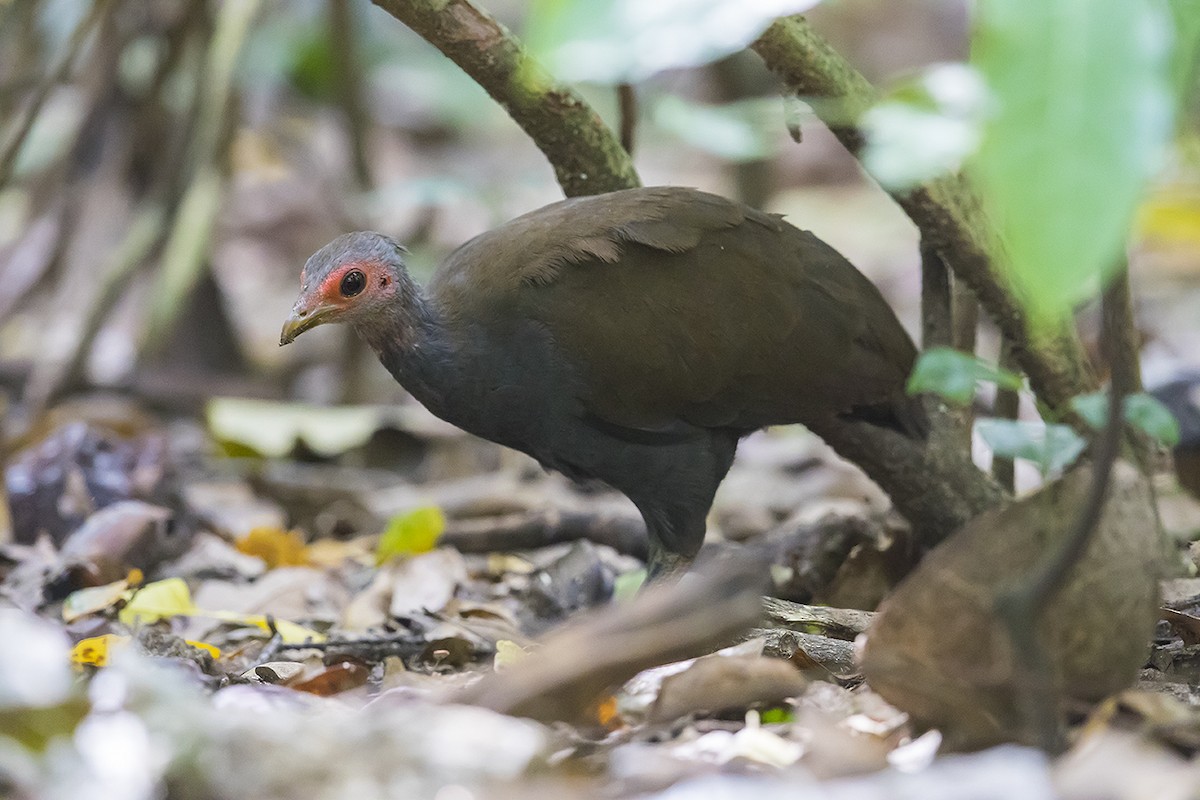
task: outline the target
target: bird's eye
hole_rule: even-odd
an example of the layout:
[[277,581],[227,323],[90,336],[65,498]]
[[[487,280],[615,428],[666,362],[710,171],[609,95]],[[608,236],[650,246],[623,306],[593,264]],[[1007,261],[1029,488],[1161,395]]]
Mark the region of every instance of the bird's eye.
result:
[[352,297],[362,292],[366,285],[366,278],[363,272],[359,270],[350,270],[342,279],[340,286],[340,291],[343,296],[348,297]]

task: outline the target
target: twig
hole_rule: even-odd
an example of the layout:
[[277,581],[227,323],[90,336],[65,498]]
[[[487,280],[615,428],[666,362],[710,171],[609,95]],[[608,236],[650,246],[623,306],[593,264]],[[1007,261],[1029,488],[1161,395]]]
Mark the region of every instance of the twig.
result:
[[[952,294],[951,301],[953,326],[951,346],[958,351],[970,355],[976,355],[980,310],[979,303],[970,287],[961,278],[955,277],[951,287]],[[972,450],[972,434],[975,417],[975,409],[972,403],[965,407],[954,411],[960,444],[968,453]]]
[[971,354],[976,353],[979,315],[979,304],[972,290],[961,280],[954,280],[952,286],[952,296],[951,301],[953,322],[951,346],[964,353]]
[[358,46],[359,42],[353,13],[348,0],[329,0],[330,43],[333,61],[332,70],[336,91],[336,97],[346,121],[351,149],[351,158],[356,181],[359,189],[368,189],[373,185],[366,150],[366,137],[367,119],[363,107],[361,72]]
[[171,224],[171,229],[163,249],[159,277],[144,336],[142,350],[143,355],[156,355],[168,342],[170,330],[192,289],[198,282],[204,268],[211,234],[222,195],[223,181],[216,167],[212,166],[201,171],[188,187]]
[[[1075,332],[1065,327],[1048,335],[1031,335],[1024,309],[1001,272],[997,244],[992,240],[975,198],[961,176],[932,181],[906,193],[893,193],[893,198],[917,225],[927,246],[936,249],[956,276],[969,286],[1004,334],[1016,344],[1015,355],[1039,396],[1051,409],[1063,410],[1071,398],[1096,386]],[[751,46],[792,91],[804,96],[845,147],[857,156],[865,140],[857,122],[878,96],[871,84],[809,26],[801,16],[779,19]]]
[[844,609],[801,604],[771,597],[763,597],[764,620],[777,627],[816,627],[822,629],[826,636],[841,639],[852,640],[858,635],[866,631],[875,617],[875,613],[854,609]]
[[[993,412],[995,418],[1007,420],[1017,420],[1019,415],[1019,392],[1013,389],[997,386]],[[1015,492],[1015,462],[1013,458],[997,455],[993,457],[992,472],[995,479],[1010,492]],[[999,366],[1002,370],[1012,370],[1016,368],[1011,346],[1006,340],[1001,343]]]
[[31,420],[67,388],[81,379],[91,343],[110,312],[120,299],[127,282],[143,263],[162,236],[163,209],[156,205],[139,211],[127,229],[124,237],[97,271],[100,289],[84,313],[84,320],[74,339],[70,352],[64,361],[43,360],[36,362],[26,387],[25,404]]
[[313,650],[326,653],[334,653],[354,655],[368,662],[382,661],[385,657],[394,655],[409,658],[423,652],[428,646],[428,642],[415,640],[411,634],[407,634],[406,638],[392,637],[365,637],[354,639],[331,639],[323,642],[285,643],[281,641],[271,649],[269,653],[265,650],[259,657],[260,664],[269,660],[268,656],[273,657],[282,652],[302,650]]
[[18,154],[53,87],[62,81],[70,71],[88,36],[112,4],[112,0],[96,0],[91,9],[75,28],[59,57],[33,92],[23,115],[0,150],[0,187],[7,185]]
[[847,640],[779,628],[754,628],[747,633],[746,639],[764,639],[763,654],[771,657],[787,659],[802,669],[820,668],[835,678],[845,681],[855,675],[857,670],[853,644]]
[[503,672],[489,674],[460,692],[453,700],[483,706],[504,713],[547,721],[587,719],[589,709],[607,688],[621,684],[643,669],[701,655],[732,642],[754,624],[761,614],[760,597],[765,569],[757,559],[743,557],[712,563],[674,583],[661,583],[638,595],[631,603],[606,607],[577,619],[546,639],[536,657],[524,659]]
[[936,347],[950,347],[953,343],[953,326],[952,299],[950,274],[936,248],[923,238],[920,245],[921,265],[921,294],[922,348],[927,350]]
[[[333,61],[332,70],[336,97],[346,124],[353,174],[359,190],[370,190],[372,182],[366,147],[367,117],[363,107],[363,101],[358,32],[349,0],[329,0],[330,43]],[[357,336],[345,336],[343,342],[343,351],[340,361],[342,372],[340,400],[345,403],[362,402],[366,397],[366,372],[369,362],[373,360],[369,349]]]
[[148,316],[142,347],[142,355],[154,354],[166,344],[171,326],[183,304],[203,272],[212,230],[220,204],[224,181],[219,163],[222,135],[230,110],[234,68],[260,4],[259,0],[243,0],[222,6],[206,57],[205,82],[199,87],[197,129],[191,152],[191,177],[175,215],[164,250],[155,296],[155,303]]
[[1113,306],[1122,302],[1124,276],[1116,276],[1103,293],[1104,319],[1103,345],[1111,366],[1112,376],[1105,428],[1095,446],[1092,481],[1086,501],[1074,525],[1052,553],[1020,584],[998,597],[996,609],[1009,631],[1014,653],[1014,680],[1021,710],[1029,732],[1033,734],[1041,747],[1049,752],[1061,752],[1063,741],[1054,669],[1047,649],[1039,636],[1039,620],[1072,571],[1085,554],[1104,512],[1112,468],[1119,454],[1123,428],[1123,401],[1136,381],[1129,363],[1116,358],[1123,334],[1111,326],[1122,318]]
[[[974,333],[977,322],[977,307],[959,302],[963,292],[961,281],[953,280],[939,251],[923,236],[920,246],[922,277],[922,292],[921,303],[923,348],[952,347],[971,355],[975,352]],[[961,408],[949,408],[930,397],[925,403],[931,424],[931,438],[961,447],[966,452],[970,452],[973,415],[971,407]],[[964,328],[970,331],[971,337],[961,336]]]
[[865,543],[869,546],[889,534],[893,524],[888,522],[890,516],[884,514],[865,516],[829,513],[814,521],[799,523],[795,519],[786,520],[759,539],[774,553],[773,562],[787,568],[790,574],[783,583],[776,582],[775,591],[777,596],[794,602],[811,602],[827,593],[853,550]]
[[638,186],[640,182],[628,153],[595,112],[573,89],[558,83],[530,57],[518,40],[490,15],[467,0],[371,0],[420,35],[459,66],[495,99],[530,137],[550,162],[560,185],[568,196],[590,195]]
[[451,521],[439,541],[441,545],[453,547],[464,553],[482,553],[502,551],[535,549],[583,539],[612,547],[619,552],[642,559],[647,557],[647,543],[644,522],[634,514],[589,513],[550,510],[493,517],[471,518]]
[[637,121],[637,97],[635,88],[630,83],[622,83],[617,86],[617,92],[619,108],[619,119],[620,141],[624,150],[631,156],[634,152],[635,136]]

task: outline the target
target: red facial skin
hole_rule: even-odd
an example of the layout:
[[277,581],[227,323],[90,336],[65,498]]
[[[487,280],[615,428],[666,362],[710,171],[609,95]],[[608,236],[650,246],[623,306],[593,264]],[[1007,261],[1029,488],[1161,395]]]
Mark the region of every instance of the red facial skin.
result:
[[[356,316],[370,317],[370,309],[388,298],[394,291],[391,287],[394,277],[384,264],[373,259],[346,262],[338,265],[313,289],[306,291],[302,280],[302,292],[281,334],[281,345],[289,343],[306,330],[325,323],[339,321],[349,321]],[[347,273],[355,270],[361,271],[365,278],[364,288],[358,294],[348,297],[342,294],[341,285]]]
[[[373,286],[386,287],[391,279],[376,261],[356,261],[341,264],[330,272],[311,296],[320,304],[344,309],[371,291]],[[364,275],[366,280],[364,290],[351,298],[343,296],[340,288],[345,275],[353,270],[360,270]]]

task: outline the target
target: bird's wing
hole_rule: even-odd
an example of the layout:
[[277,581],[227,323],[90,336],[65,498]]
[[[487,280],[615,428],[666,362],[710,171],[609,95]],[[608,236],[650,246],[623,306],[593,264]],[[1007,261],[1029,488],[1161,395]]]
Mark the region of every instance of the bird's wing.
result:
[[830,247],[774,217],[710,194],[682,189],[645,189],[564,201],[515,220],[466,244],[447,261],[429,288],[452,308],[477,320],[520,321],[543,326],[581,377],[579,398],[588,413],[609,424],[641,430],[669,429],[675,422],[750,429],[889,401],[913,360],[912,344],[873,285]]
[[525,285],[542,286],[556,282],[570,267],[591,262],[616,263],[631,243],[670,253],[684,252],[695,247],[705,232],[733,227],[743,222],[748,211],[766,221],[776,219],[712,194],[674,187],[653,187],[564,200],[522,215],[469,241],[453,253],[439,270],[434,282],[449,282],[482,283],[493,290],[511,290]]

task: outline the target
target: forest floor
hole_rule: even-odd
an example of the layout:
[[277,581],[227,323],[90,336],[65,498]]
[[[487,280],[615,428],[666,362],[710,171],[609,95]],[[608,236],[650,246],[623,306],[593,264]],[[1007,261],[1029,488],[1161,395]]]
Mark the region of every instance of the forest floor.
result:
[[[309,336],[285,352],[275,347],[304,256],[342,226],[325,206],[323,177],[280,166],[299,162],[247,134],[212,252],[212,287],[245,366],[234,375],[186,359],[213,329],[190,330],[121,392],[87,391],[64,402],[20,432],[5,468],[11,535],[0,547],[0,775],[10,796],[136,798],[294,798],[716,797],[755,792],[831,798],[1193,797],[1200,782],[1200,619],[1200,583],[1189,544],[1200,532],[1198,504],[1167,486],[1159,505],[1176,547],[1167,600],[1179,616],[1163,623],[1138,687],[1074,715],[1068,753],[1056,759],[1017,745],[946,756],[938,730],[920,730],[861,679],[854,649],[876,605],[910,566],[905,531],[874,484],[802,429],[772,430],[748,437],[711,513],[709,542],[696,574],[660,592],[638,592],[645,544],[633,506],[602,487],[577,487],[518,455],[448,427],[413,402],[341,335]],[[468,142],[420,153],[381,150],[381,182],[404,188],[375,194],[350,218],[406,237],[418,272],[454,245],[503,218],[556,198],[550,180],[523,180],[539,159],[528,147],[503,160]],[[879,283],[911,329],[917,327],[916,233],[880,191],[852,179],[776,193],[770,206],[835,245]],[[1192,249],[1146,239],[1133,264],[1148,381],[1200,370],[1200,272]],[[94,346],[92,372],[119,371],[130,356],[139,297],[135,291]],[[655,173],[645,178],[730,192],[731,178],[716,163],[685,161],[652,146]],[[56,297],[31,302],[4,348],[21,356]],[[838,157],[819,131],[805,139],[810,152]],[[478,184],[509,187],[501,197],[481,198]],[[353,382],[357,401],[329,407]],[[1022,486],[1036,484],[1036,471],[1022,468]],[[758,569],[738,559],[753,550]]]

